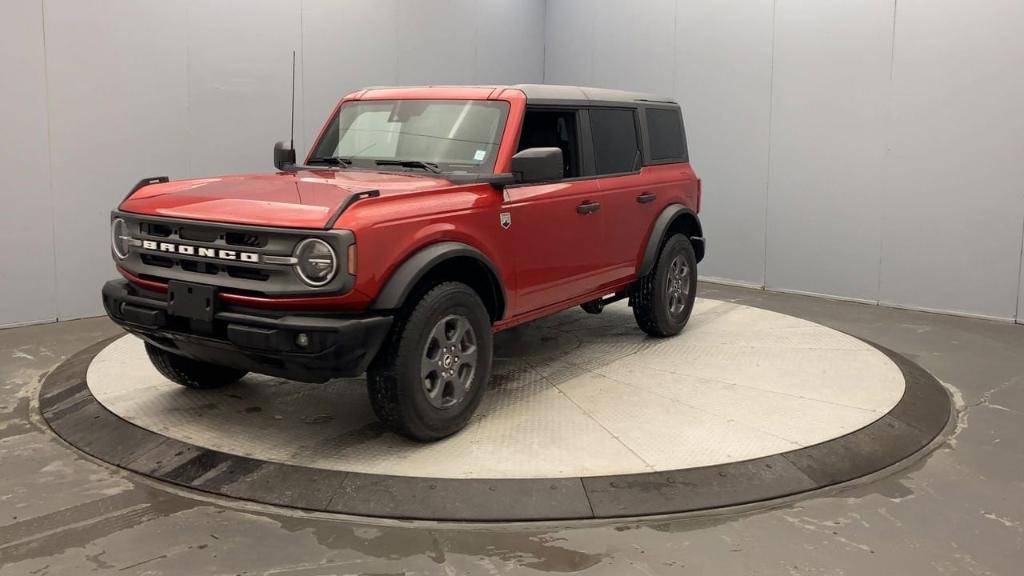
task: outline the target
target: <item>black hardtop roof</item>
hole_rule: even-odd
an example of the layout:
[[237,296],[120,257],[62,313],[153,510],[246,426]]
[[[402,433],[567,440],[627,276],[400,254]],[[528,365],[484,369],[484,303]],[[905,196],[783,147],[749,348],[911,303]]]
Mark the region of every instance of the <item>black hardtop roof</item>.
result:
[[[627,104],[635,105],[642,104],[665,104],[678,105],[673,98],[648,93],[627,91],[613,89],[577,86],[538,84],[517,84],[515,85],[468,85],[459,87],[499,89],[507,88],[520,90],[526,95],[528,102],[536,104],[616,105]],[[425,86],[380,86],[370,87],[365,90],[401,88],[414,89],[421,89],[455,87],[449,85]]]
[[528,101],[568,102],[611,103],[663,103],[676,104],[672,98],[660,96],[654,94],[602,88],[557,85],[535,84],[520,84],[507,87],[521,90],[525,93]]

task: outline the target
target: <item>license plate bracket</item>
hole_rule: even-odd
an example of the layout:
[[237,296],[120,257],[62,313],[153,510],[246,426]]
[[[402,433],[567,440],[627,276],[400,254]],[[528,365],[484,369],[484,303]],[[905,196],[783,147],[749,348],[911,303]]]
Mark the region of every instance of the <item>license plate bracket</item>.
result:
[[212,324],[214,317],[216,305],[217,288],[213,286],[176,281],[169,281],[168,286],[168,314],[208,324]]

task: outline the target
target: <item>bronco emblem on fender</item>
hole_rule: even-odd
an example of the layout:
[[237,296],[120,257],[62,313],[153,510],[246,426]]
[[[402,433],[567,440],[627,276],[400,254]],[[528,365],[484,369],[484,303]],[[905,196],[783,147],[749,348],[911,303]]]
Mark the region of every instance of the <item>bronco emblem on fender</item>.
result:
[[500,215],[500,224],[503,229],[509,229],[511,225],[511,216],[510,212],[501,212]]

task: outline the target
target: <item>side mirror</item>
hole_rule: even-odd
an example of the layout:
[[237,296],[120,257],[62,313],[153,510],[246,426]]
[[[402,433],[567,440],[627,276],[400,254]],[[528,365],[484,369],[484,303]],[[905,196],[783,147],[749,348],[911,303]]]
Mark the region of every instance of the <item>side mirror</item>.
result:
[[296,164],[296,153],[290,142],[280,141],[275,144],[273,160],[275,168],[282,171],[286,171]]
[[537,147],[523,150],[514,155],[511,162],[511,170],[519,183],[531,183],[561,180],[564,176],[563,152],[558,147]]

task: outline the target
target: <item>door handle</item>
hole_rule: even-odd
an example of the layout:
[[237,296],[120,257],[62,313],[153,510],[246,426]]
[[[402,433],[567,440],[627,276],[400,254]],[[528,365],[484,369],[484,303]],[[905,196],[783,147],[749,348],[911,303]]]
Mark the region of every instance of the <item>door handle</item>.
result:
[[635,198],[638,203],[644,204],[652,202],[656,200],[657,196],[656,194],[648,192],[640,194]]
[[583,215],[590,214],[596,212],[600,209],[600,203],[596,202],[586,202],[579,204],[576,208],[577,213]]

